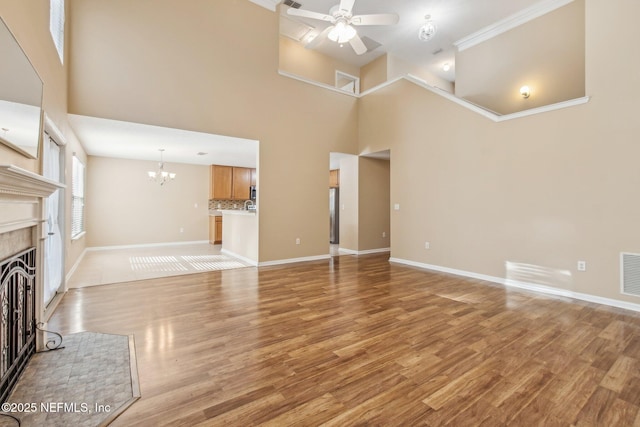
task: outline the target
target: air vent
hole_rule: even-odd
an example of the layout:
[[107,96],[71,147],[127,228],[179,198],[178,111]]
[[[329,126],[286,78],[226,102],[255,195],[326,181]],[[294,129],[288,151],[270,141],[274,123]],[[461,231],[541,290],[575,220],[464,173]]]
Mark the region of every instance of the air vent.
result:
[[293,8],[298,9],[301,7],[301,4],[297,2],[290,0],[285,0],[284,3],[286,5]]
[[442,48],[441,48],[439,48],[435,50],[432,53],[432,55],[436,55],[444,51],[443,50]]
[[622,281],[622,292],[625,294],[640,296],[640,254],[622,253],[621,261]]

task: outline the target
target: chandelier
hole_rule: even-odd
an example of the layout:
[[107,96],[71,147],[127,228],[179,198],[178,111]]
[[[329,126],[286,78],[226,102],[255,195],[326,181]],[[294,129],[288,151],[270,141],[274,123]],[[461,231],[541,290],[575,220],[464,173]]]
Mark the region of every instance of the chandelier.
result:
[[437,26],[431,19],[431,15],[426,15],[425,18],[426,22],[421,26],[419,30],[418,35],[419,40],[423,41],[427,41],[431,39],[435,34],[437,30]]
[[175,179],[176,175],[177,174],[165,171],[164,166],[163,155],[164,149],[159,149],[160,153],[160,160],[157,171],[147,171],[149,179],[158,183],[162,186],[168,181]]

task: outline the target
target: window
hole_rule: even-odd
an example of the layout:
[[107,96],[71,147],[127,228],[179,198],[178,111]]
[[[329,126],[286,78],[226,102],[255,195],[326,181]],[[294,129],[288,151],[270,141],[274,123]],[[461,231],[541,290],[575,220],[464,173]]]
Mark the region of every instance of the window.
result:
[[64,51],[64,37],[65,15],[65,7],[64,0],[50,0],[50,32],[59,55],[61,63],[63,63]]
[[84,215],[84,204],[85,197],[84,193],[85,183],[85,165],[74,155],[72,159],[72,211],[71,238],[74,239],[78,238],[85,232]]

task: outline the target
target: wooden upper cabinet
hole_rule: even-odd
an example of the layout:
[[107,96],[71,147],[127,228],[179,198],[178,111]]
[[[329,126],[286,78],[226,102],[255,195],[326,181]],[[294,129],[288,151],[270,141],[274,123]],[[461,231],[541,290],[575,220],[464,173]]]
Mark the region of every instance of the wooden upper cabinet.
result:
[[232,199],[247,200],[250,198],[251,172],[251,168],[247,168],[233,167],[233,190]]
[[339,170],[330,170],[329,181],[329,187],[334,188],[339,187]]
[[211,165],[210,170],[210,199],[231,199],[232,195],[232,181],[233,177],[232,172],[233,168],[229,166]]

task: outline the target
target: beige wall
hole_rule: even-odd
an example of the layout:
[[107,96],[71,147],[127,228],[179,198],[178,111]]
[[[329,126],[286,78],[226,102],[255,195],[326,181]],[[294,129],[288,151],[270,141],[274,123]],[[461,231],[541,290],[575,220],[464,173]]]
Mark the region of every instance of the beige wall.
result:
[[360,68],[329,57],[311,49],[307,49],[299,43],[286,37],[279,36],[279,70],[287,72],[310,80],[319,82],[330,86],[335,87],[336,83],[336,71],[340,71],[359,78]]
[[361,81],[360,81],[362,93],[387,81],[387,53],[370,62],[362,67],[361,66],[360,75]]
[[[628,1],[609,3],[586,0],[586,93],[594,98],[586,105],[499,123],[495,123],[408,82],[401,82],[360,100],[360,140],[362,146],[373,152],[391,147],[391,203],[399,203],[402,208],[391,215],[392,257],[504,278],[508,276],[506,261],[537,266],[540,275],[527,277],[529,281],[593,295],[639,303],[640,298],[620,294],[619,258],[621,250],[640,254],[640,229],[636,225],[640,212],[640,199],[633,197],[640,185],[637,163],[640,153],[637,136],[640,131],[634,106],[639,94],[640,57],[619,52],[632,52],[640,35],[635,19],[640,13],[640,3]],[[587,261],[587,272],[575,271],[578,259]],[[568,273],[564,280],[556,280],[559,273]],[[431,249],[424,250],[424,241],[431,242]]]
[[359,231],[358,222],[359,209],[358,194],[359,179],[358,168],[358,156],[347,156],[340,159],[340,178],[339,201],[340,205],[339,218],[339,248],[357,252],[358,246]]
[[[71,0],[72,34],[69,109],[71,113],[249,138],[259,140],[260,219],[260,262],[326,254],[328,229],[327,200],[327,176],[329,152],[354,152],[357,144],[357,100],[347,95],[332,92],[278,75],[278,15],[247,1],[200,1],[178,2],[168,0],[110,1],[107,8],[100,0]],[[297,237],[301,238],[302,245],[294,244]]]
[[200,241],[208,241],[208,196],[209,168],[205,166],[166,163],[166,169],[177,174],[176,180],[162,186],[148,179],[147,170],[157,170],[157,162],[118,159],[90,156],[87,166],[87,198],[86,202],[87,224],[87,242],[89,247],[98,247],[143,244]]
[[[71,159],[74,152],[82,159],[86,158],[84,150],[75,136],[67,120],[67,69],[69,56],[67,54],[64,65],[61,64],[49,31],[49,1],[27,1],[1,0],[0,5],[0,15],[14,35],[26,54],[42,80],[44,85],[43,96],[43,107],[47,115],[64,135],[67,143],[65,149],[66,175],[66,182],[69,186],[71,182]],[[37,173],[41,173],[41,160],[28,159],[10,149],[0,145],[0,163],[15,165]],[[65,260],[67,273],[75,263],[85,248],[84,238],[71,242],[69,232],[65,239]],[[66,193],[65,202],[67,212],[71,211],[71,197],[69,189]],[[70,230],[70,215],[66,219],[66,230]]]
[[[456,78],[455,91],[456,95],[500,114],[506,114],[581,97],[585,95],[585,57],[584,53],[585,35],[584,21],[585,11],[584,0],[577,0],[545,15],[491,39],[456,54]],[[531,95],[527,100],[521,97],[519,90],[524,84],[531,88]]]
[[359,205],[358,224],[359,231],[358,236],[358,251],[365,251],[390,247],[390,161],[364,157],[359,157],[359,184],[358,201]]

